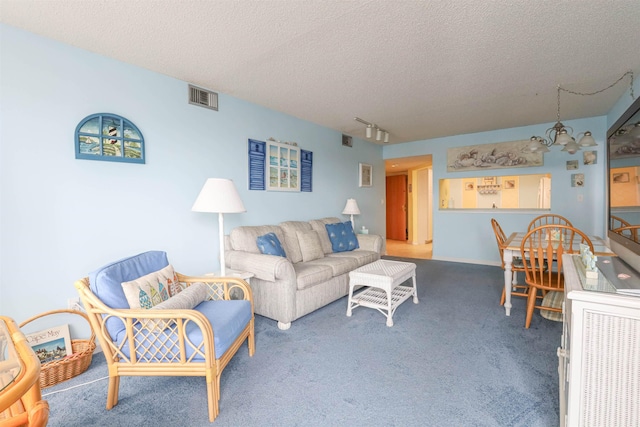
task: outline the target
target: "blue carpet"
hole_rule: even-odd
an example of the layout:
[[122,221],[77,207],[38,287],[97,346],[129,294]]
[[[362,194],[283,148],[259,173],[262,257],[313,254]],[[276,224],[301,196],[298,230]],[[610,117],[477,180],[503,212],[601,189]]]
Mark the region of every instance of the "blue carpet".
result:
[[[216,426],[498,426],[546,427],[558,425],[558,381],[556,349],[560,343],[562,324],[544,319],[536,312],[529,330],[524,329],[525,299],[513,298],[512,316],[507,317],[499,303],[504,271],[497,267],[428,260],[412,260],[384,257],[417,263],[419,305],[407,300],[395,311],[393,328],[386,327],[383,315],[373,309],[358,307],[346,318],[346,297],[292,323],[291,330],[279,331],[274,320],[256,316],[256,355],[250,359],[245,344],[223,372],[221,384],[220,414],[214,422]],[[121,379],[119,404],[110,411],[105,410],[107,379],[74,387],[107,376],[107,367],[102,353],[95,355],[89,369],[82,375],[42,391],[51,408],[49,426],[208,426],[205,379],[198,377],[125,377]]]

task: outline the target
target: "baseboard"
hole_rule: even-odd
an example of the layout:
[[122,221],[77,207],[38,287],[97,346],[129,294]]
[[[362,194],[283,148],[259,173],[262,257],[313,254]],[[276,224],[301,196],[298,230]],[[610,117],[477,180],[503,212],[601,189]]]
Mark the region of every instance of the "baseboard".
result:
[[485,265],[501,267],[502,264],[499,262],[482,260],[466,259],[455,258],[447,257],[432,257],[433,260],[464,263],[480,265]]

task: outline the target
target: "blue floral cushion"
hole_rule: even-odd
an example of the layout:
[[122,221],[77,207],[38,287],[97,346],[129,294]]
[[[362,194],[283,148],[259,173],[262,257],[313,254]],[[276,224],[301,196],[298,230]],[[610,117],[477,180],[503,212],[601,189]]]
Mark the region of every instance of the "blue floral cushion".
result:
[[272,232],[263,235],[258,237],[256,242],[258,247],[262,254],[276,255],[277,256],[286,257],[286,254],[277,236]]
[[333,252],[341,252],[350,251],[359,248],[358,240],[353,230],[351,222],[348,221],[343,223],[327,224],[325,225],[331,242]]

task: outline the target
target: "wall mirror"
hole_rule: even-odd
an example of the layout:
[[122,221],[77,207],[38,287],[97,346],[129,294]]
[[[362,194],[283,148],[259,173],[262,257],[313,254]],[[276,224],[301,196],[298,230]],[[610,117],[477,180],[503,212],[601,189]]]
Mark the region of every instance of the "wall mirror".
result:
[[464,178],[444,179],[439,180],[439,209],[543,209],[550,210],[551,190],[551,174],[531,174],[529,175],[491,176]]
[[[640,244],[640,101],[635,101],[612,128],[608,131],[609,207],[609,237],[618,241],[640,255],[640,247],[634,244]],[[629,241],[620,240],[619,236]]]

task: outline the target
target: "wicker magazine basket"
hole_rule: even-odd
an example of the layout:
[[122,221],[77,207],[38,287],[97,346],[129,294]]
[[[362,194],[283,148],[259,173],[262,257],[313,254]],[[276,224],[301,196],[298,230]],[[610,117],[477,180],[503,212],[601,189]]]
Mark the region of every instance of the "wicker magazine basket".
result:
[[[41,388],[49,387],[78,375],[86,370],[91,363],[93,352],[96,348],[95,339],[95,334],[91,328],[91,334],[89,339],[71,339],[72,355],[56,360],[41,364],[40,383]],[[33,321],[48,315],[61,314],[73,314],[83,317],[89,324],[89,318],[85,313],[75,310],[61,309],[59,310],[54,310],[43,313],[26,320],[19,325],[20,328]]]

